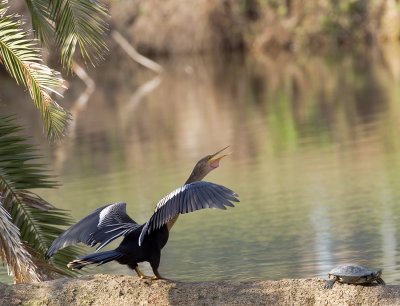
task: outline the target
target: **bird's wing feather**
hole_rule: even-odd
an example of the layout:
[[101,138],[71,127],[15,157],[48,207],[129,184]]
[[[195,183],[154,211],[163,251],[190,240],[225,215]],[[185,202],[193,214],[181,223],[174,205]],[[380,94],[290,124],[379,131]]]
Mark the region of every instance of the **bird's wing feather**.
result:
[[[126,212],[126,203],[120,202],[119,203],[109,204],[101,207],[92,212],[91,214],[85,217],[77,223],[73,225],[57,238],[53,242],[45,256],[50,257],[60,249],[81,242],[93,247],[99,242],[101,247],[124,234],[126,228],[122,229],[119,231],[109,232],[109,226],[113,226],[123,224],[129,224],[132,226],[138,226],[135,221],[128,216]],[[115,236],[112,240],[109,239]],[[120,235],[116,236],[118,232]]]
[[98,251],[111,242],[119,237],[124,236],[135,230],[140,228],[141,225],[134,223],[120,223],[118,224],[112,224],[104,226],[100,229],[91,234],[91,239],[100,244],[96,248],[96,252]]
[[226,209],[226,206],[233,207],[235,206],[230,202],[240,202],[237,198],[238,196],[235,192],[223,186],[208,182],[200,181],[184,185],[173,191],[158,202],[153,215],[144,226],[139,237],[139,245],[141,245],[146,235],[168,223],[171,219],[177,215],[191,212],[205,208],[211,208]]

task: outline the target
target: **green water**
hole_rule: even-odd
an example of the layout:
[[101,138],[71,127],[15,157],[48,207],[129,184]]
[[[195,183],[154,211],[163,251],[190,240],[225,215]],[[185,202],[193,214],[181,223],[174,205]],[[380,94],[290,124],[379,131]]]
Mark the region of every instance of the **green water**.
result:
[[[400,275],[397,264],[400,260],[398,238],[400,225],[400,74],[397,61],[399,53],[388,54],[373,52],[362,56],[298,57],[286,56],[254,58],[235,56],[224,58],[186,58],[160,61],[166,71],[157,87],[150,93],[141,97],[135,92],[139,85],[151,80],[155,76],[122,56],[110,60],[95,70],[88,71],[98,85],[86,105],[78,107],[74,102],[84,87],[80,81],[71,81],[72,88],[60,104],[73,111],[75,120],[69,137],[60,144],[50,145],[44,140],[37,114],[24,97],[15,98],[16,88],[5,90],[12,82],[1,82],[1,113],[19,113],[20,122],[28,127],[27,133],[31,134],[62,184],[58,190],[41,191],[40,195],[61,208],[70,209],[77,220],[105,203],[127,201],[129,215],[138,222],[146,222],[159,199],[183,183],[198,159],[227,145],[231,145],[232,155],[223,160],[219,168],[205,179],[228,187],[239,193],[241,202],[235,208],[226,210],[205,210],[181,216],[171,232],[170,239],[162,254],[160,274],[175,280],[272,279],[307,277],[326,277],[327,272],[338,263],[355,262],[383,269],[383,278],[387,283],[400,284]],[[119,264],[108,264],[102,267],[90,269],[90,273],[100,272],[135,274]]]

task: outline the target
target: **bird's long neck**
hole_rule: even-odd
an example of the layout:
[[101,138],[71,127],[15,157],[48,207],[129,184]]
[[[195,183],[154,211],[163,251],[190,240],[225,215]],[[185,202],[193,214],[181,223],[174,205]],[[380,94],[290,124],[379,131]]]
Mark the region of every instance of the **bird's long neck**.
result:
[[195,180],[193,180],[192,181],[191,176],[186,180],[185,185],[188,184],[193,183],[191,182],[195,182]]
[[193,170],[191,174],[187,180],[186,179],[185,185],[188,184],[195,182],[200,181],[206,176],[204,175],[202,175],[195,170]]

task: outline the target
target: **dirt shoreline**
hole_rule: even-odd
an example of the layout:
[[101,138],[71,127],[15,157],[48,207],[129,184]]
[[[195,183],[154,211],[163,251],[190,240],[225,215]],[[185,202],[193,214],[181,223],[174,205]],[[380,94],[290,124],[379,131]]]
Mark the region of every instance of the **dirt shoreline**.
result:
[[243,281],[189,282],[155,281],[141,280],[136,277],[98,274],[99,275],[84,276],[74,279],[66,278],[35,284],[22,284],[12,285],[0,284],[0,305],[54,305],[58,306],[71,305],[97,305],[101,306],[136,305],[400,305],[400,286],[396,285],[378,286],[358,286],[337,284],[332,290],[323,289],[324,279],[287,279],[275,281]]

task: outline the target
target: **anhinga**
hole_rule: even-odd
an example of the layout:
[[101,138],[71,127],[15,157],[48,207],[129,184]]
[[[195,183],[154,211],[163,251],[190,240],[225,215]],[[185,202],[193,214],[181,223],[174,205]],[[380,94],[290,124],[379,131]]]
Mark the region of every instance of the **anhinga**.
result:
[[[167,242],[169,237],[169,232],[180,214],[188,213],[205,208],[213,208],[226,209],[226,206],[235,207],[231,202],[239,202],[237,193],[223,186],[208,182],[201,181],[209,172],[217,168],[221,159],[227,155],[217,156],[228,147],[205,157],[198,161],[184,185],[170,193],[159,201],[151,218],[143,225],[138,224],[126,214],[126,203],[114,203],[99,208],[68,229],[55,240],[48,250],[46,255],[50,257],[61,248],[81,242],[93,247],[97,245],[96,252],[69,262],[68,267],[74,269],[80,269],[88,265],[95,264],[100,265],[114,260],[131,268],[142,278],[150,278],[142,273],[138,268],[138,263],[145,261],[149,262],[155,276],[151,279],[163,279],[158,272],[161,250]],[[119,246],[114,250],[96,253],[102,248],[120,236],[125,236]]]

